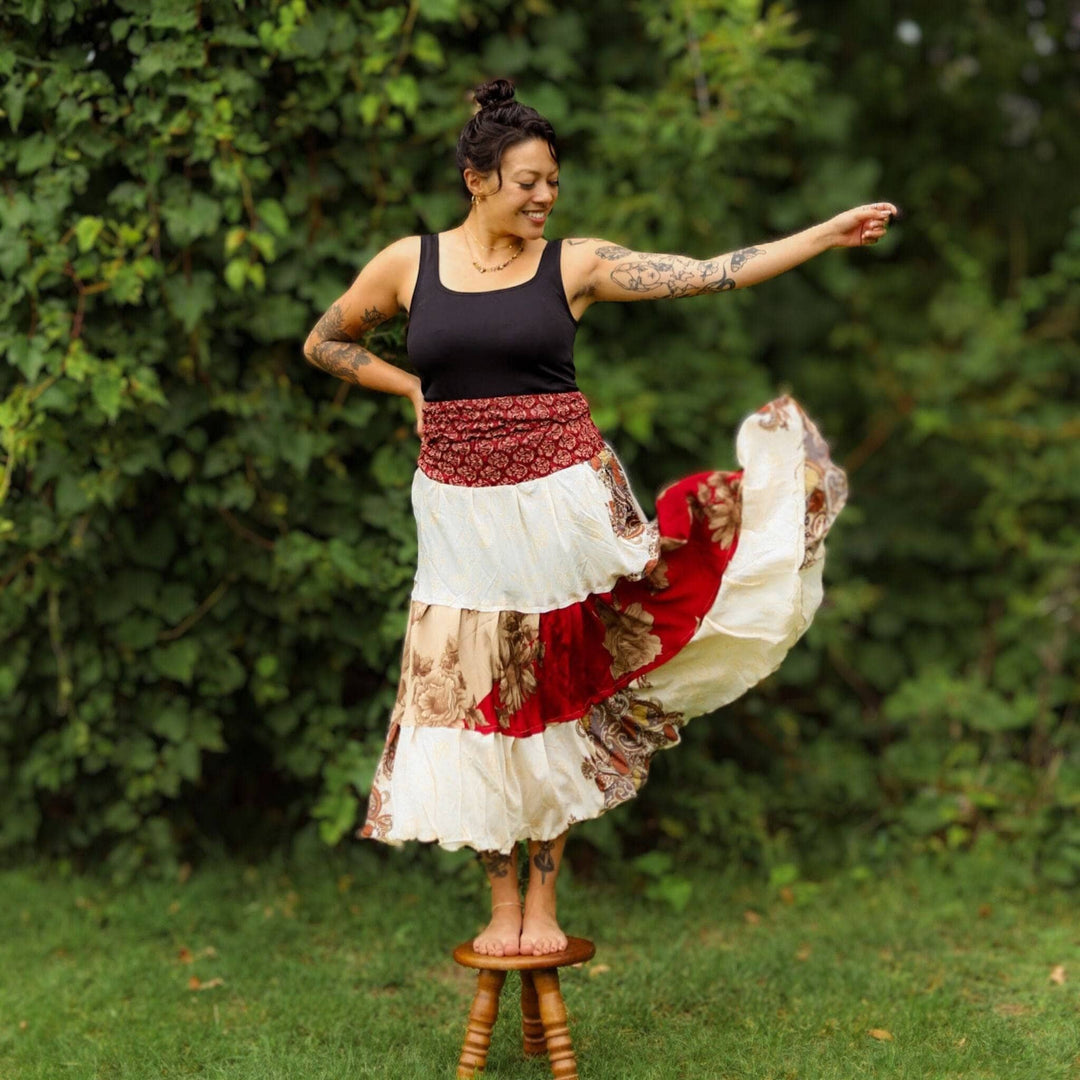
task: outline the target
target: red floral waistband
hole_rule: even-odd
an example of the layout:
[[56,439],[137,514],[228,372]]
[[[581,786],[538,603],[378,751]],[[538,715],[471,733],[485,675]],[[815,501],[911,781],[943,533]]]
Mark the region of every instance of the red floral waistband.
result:
[[458,486],[494,486],[536,479],[592,458],[604,448],[603,439],[590,418],[588,403],[580,392],[521,395],[424,403],[424,431],[417,467],[433,480]]

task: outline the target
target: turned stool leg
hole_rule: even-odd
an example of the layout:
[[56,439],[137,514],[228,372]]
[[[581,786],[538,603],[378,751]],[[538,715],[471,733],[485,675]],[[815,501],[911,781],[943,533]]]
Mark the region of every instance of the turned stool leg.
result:
[[532,971],[534,985],[538,996],[540,1014],[548,1050],[552,1073],[555,1080],[578,1080],[577,1064],[569,1033],[567,1012],[560,992],[558,972],[553,968]]
[[478,987],[469,1015],[467,1030],[457,1072],[458,1080],[466,1080],[473,1077],[477,1071],[485,1068],[492,1032],[498,1012],[499,996],[506,977],[506,971],[481,969],[478,976]]
[[530,970],[521,970],[521,1004],[524,1050],[525,1055],[529,1057],[547,1054],[547,1046],[540,1014],[537,993]]

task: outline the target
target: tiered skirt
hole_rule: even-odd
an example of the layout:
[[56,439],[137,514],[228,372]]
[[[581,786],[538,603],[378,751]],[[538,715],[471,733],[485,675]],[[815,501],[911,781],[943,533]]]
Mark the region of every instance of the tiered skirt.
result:
[[617,458],[593,425],[583,396],[569,393],[429,403],[412,497],[418,531],[419,559],[404,643],[399,690],[359,835],[395,844],[412,839],[507,854],[518,839],[546,840],[635,796],[646,780],[652,755],[677,744],[686,721],[727,704],[775,670],[809,625],[821,601],[825,535],[846,498],[846,480],[814,426],[791,397],[773,401],[743,421],[735,441],[740,470],[700,472],[671,484],[658,495],[656,520],[646,520]]

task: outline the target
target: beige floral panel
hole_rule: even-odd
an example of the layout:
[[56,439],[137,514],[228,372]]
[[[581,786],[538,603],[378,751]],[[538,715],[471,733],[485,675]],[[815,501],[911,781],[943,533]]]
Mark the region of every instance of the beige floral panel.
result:
[[402,656],[402,675],[391,721],[402,725],[473,729],[485,723],[477,707],[498,684],[501,706],[496,717],[502,726],[537,690],[538,666],[544,655],[538,639],[540,614],[472,611],[414,602],[411,606]]

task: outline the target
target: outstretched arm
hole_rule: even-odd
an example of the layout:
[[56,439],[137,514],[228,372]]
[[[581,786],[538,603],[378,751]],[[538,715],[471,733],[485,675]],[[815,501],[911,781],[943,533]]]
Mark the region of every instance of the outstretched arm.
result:
[[700,260],[680,255],[635,252],[624,247],[601,240],[568,240],[581,285],[577,290],[579,297],[599,301],[626,301],[694,296],[750,286],[778,275],[831,248],[875,243],[883,234],[891,216],[899,212],[891,202],[861,206],[788,237]]
[[332,304],[308,335],[304,345],[304,355],[308,362],[345,381],[368,388],[407,397],[412,401],[417,414],[417,432],[422,434],[422,411],[423,401],[418,378],[381,359],[357,343],[356,339],[399,312],[402,286],[418,258],[418,238],[407,238],[382,251],[367,264],[347,291]]

